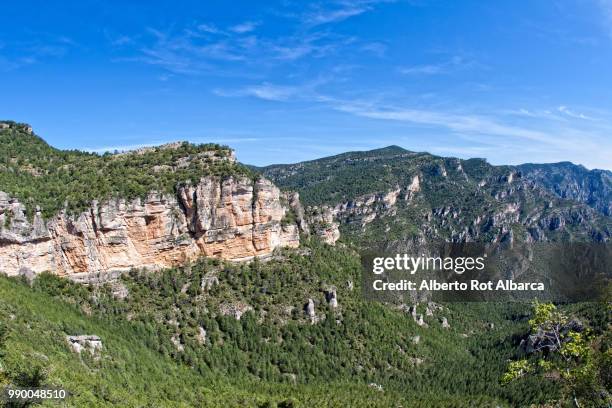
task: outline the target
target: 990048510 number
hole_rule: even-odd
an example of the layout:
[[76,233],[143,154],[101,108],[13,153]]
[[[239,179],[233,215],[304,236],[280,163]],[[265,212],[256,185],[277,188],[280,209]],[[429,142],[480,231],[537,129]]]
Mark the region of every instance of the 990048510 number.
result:
[[2,393],[2,399],[5,401],[28,401],[59,400],[67,398],[69,394],[65,389],[51,387],[47,388],[27,388],[11,387],[9,386],[4,389]]

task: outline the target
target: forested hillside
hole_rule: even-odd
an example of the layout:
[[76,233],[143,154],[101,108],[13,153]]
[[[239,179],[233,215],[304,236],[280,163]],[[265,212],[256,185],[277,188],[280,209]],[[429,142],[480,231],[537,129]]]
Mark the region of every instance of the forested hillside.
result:
[[432,172],[436,171],[434,157],[426,153],[417,153],[408,151],[397,146],[390,146],[385,148],[368,151],[349,152],[334,156],[294,164],[274,165],[258,168],[262,173],[273,180],[279,186],[299,192],[304,205],[335,204],[342,201],[352,199],[365,194],[378,191],[386,191],[395,187],[399,180],[405,180],[424,164],[432,164],[431,168]]
[[[31,287],[6,278],[0,278],[0,312],[3,321],[2,374],[3,383],[25,384],[35,375],[42,384],[63,386],[73,393],[70,406],[102,405],[124,400],[127,407],[150,403],[203,405],[256,406],[388,406],[517,406],[559,398],[554,382],[542,383],[538,378],[526,378],[502,387],[500,380],[509,359],[519,356],[518,343],[527,330],[528,305],[476,304],[420,305],[420,313],[430,308],[434,314],[425,318],[428,327],[418,326],[406,310],[362,300],[360,288],[360,266],[358,257],[351,249],[336,249],[313,242],[301,250],[285,250],[273,260],[240,265],[208,260],[155,274],[134,271],[115,284],[103,287],[83,286],[49,275],[38,276]],[[93,334],[100,336],[104,348],[93,358],[70,351],[66,335]],[[338,307],[331,306],[327,295],[334,288]],[[314,304],[314,317],[305,307],[311,298]],[[444,316],[451,326],[445,329],[441,323]]]

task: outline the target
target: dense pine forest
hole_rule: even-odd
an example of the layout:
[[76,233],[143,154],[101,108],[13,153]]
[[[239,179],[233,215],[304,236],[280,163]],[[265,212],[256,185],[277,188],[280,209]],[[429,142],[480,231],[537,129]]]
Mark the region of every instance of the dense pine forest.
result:
[[[215,406],[222,402],[230,406],[467,406],[526,406],[560,399],[560,388],[556,382],[529,375],[504,386],[501,380],[509,360],[521,357],[519,342],[528,332],[529,304],[454,304],[430,306],[436,311],[425,319],[429,327],[419,327],[408,313],[397,308],[362,300],[360,289],[360,263],[353,249],[336,249],[313,241],[300,250],[284,250],[269,261],[235,264],[205,259],[183,267],[152,274],[135,270],[117,283],[97,287],[78,285],[52,275],[41,275],[32,283],[4,278],[0,279],[0,312],[2,316],[2,383],[64,386],[73,394],[68,403],[73,406],[93,405],[102,406],[124,401],[125,406],[189,404]],[[66,336],[86,333],[99,335],[104,345],[100,355],[74,354],[66,343]],[[609,324],[609,315],[596,308],[573,311],[592,318],[594,330],[601,334]],[[325,296],[331,286],[337,290],[338,307],[331,308]],[[304,307],[310,297],[315,303],[316,323],[312,322]],[[442,328],[441,317],[446,317],[451,327]],[[244,310],[237,320],[235,310]]]

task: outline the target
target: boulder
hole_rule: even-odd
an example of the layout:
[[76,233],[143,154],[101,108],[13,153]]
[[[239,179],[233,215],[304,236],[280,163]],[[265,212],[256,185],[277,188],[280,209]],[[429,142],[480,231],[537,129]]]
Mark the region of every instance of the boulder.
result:
[[201,344],[201,345],[206,343],[207,336],[207,332],[203,327],[199,326],[198,329],[198,334],[196,338],[199,344]]

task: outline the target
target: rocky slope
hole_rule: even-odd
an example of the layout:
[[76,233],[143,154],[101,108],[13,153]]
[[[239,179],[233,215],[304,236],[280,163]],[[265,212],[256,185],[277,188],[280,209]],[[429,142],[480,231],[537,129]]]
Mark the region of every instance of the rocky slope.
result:
[[588,170],[582,166],[576,165],[569,162],[559,162],[561,163],[541,164],[525,164],[518,167],[525,177],[534,180],[547,188],[560,198],[583,202],[607,216],[612,216],[612,172],[598,169]]
[[25,217],[25,206],[5,193],[0,193],[0,270],[10,275],[22,273],[50,271],[76,278],[84,274],[126,270],[135,267],[156,268],[174,266],[201,255],[237,260],[270,254],[276,247],[299,245],[298,225],[280,225],[287,209],[281,205],[278,188],[263,177],[253,181],[245,177],[222,178],[210,176],[202,178],[198,184],[180,187],[176,196],[151,192],[144,200],[137,199],[130,201],[119,199],[99,203],[94,201],[89,210],[73,216],[63,212],[45,222],[38,211],[31,222]]

